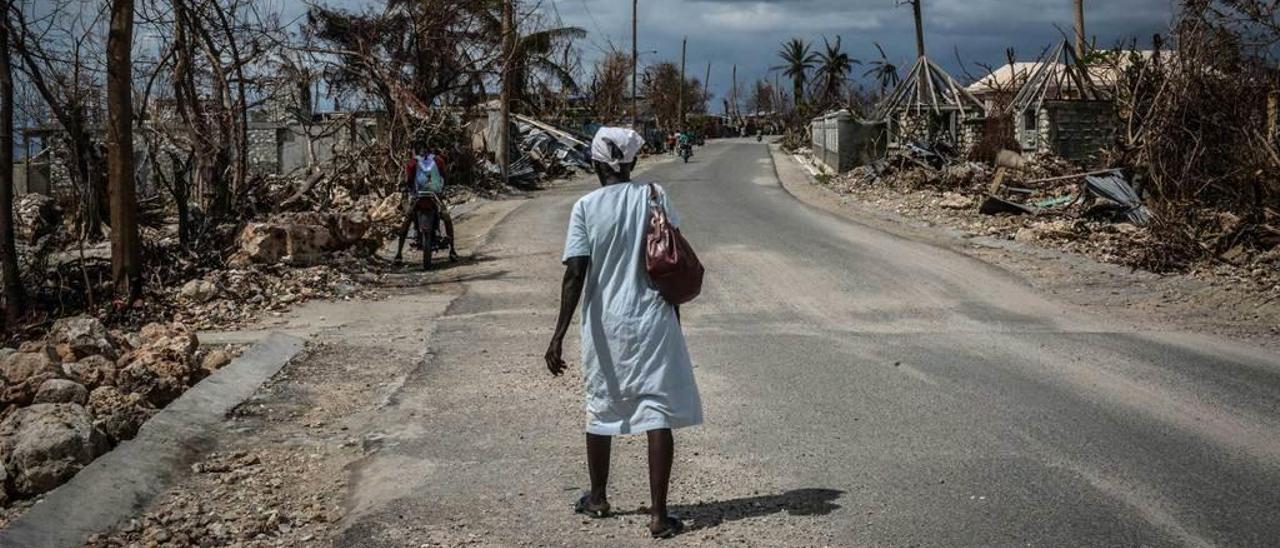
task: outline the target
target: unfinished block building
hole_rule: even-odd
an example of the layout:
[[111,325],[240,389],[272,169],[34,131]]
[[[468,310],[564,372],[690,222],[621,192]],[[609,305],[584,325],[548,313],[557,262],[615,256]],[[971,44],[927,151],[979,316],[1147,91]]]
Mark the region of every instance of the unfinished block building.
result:
[[944,141],[955,147],[958,152],[965,153],[976,143],[978,130],[986,116],[984,105],[949,74],[924,56],[920,56],[908,75],[877,108],[876,119],[886,123],[888,147],[895,148],[913,141],[928,143]]
[[1068,43],[1063,40],[1047,57],[1037,64],[1009,107],[1015,121],[1015,137],[1025,154],[1053,154],[1073,161],[1084,162],[1092,160],[1115,139],[1116,121],[1113,102],[1095,83],[1089,72]]

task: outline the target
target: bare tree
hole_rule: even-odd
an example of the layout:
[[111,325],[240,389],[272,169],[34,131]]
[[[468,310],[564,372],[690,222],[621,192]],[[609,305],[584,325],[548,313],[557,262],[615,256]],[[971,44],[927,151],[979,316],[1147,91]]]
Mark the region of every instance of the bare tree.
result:
[[29,19],[27,13],[36,11],[32,5],[25,2],[12,7],[11,14],[16,18],[11,43],[22,63],[15,66],[46,103],[49,112],[64,133],[71,184],[80,193],[80,210],[77,217],[81,237],[89,239],[100,237],[103,217],[107,210],[106,192],[102,153],[92,139],[93,123],[101,107],[99,99],[100,72],[92,60],[99,58],[95,33],[103,15],[102,11],[81,10],[85,5],[68,2],[41,4],[46,12],[37,20]]
[[4,307],[4,318],[7,326],[11,328],[17,325],[24,311],[25,300],[18,269],[15,241],[13,208],[14,204],[13,156],[14,142],[14,84],[11,65],[10,30],[10,0],[2,0],[0,4],[0,283],[3,287]]
[[132,70],[133,0],[112,0],[110,26],[107,43],[107,101],[109,117],[107,137],[112,253],[112,278],[118,295],[127,295],[131,301],[141,295],[142,279],[140,245],[136,214],[138,205],[133,171],[132,110]]
[[[682,92],[687,97],[699,97],[703,95],[701,83],[696,79],[681,80],[679,67],[674,62],[663,62],[646,68],[642,76],[644,94],[650,103],[657,120],[658,126],[665,129],[676,129],[679,124],[679,99]],[[697,115],[701,105],[693,104],[689,110]]]
[[629,56],[619,51],[615,51],[608,54],[596,63],[591,88],[591,94],[595,116],[601,121],[606,123],[621,122],[627,109],[626,101],[627,85],[630,77],[631,61]]

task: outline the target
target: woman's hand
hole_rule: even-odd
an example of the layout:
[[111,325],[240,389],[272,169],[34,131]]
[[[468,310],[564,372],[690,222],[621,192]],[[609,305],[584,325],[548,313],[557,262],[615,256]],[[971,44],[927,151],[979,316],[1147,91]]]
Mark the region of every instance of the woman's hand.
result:
[[553,376],[560,376],[565,370],[568,367],[562,358],[562,340],[558,337],[553,337],[545,356],[547,367]]

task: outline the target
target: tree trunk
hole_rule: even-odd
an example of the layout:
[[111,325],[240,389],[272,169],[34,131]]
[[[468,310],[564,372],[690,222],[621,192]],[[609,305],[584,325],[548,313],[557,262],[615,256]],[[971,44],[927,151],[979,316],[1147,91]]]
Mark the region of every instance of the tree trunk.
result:
[[15,242],[13,207],[14,186],[13,171],[13,108],[14,90],[9,43],[9,16],[10,0],[0,1],[0,45],[0,284],[3,288],[5,325],[9,330],[17,328],[25,307],[25,298],[19,275]]
[[1087,45],[1085,35],[1085,28],[1083,0],[1074,0],[1075,22],[1075,52],[1078,58],[1083,59],[1086,53]]
[[113,0],[107,44],[107,102],[109,119],[107,136],[108,150],[108,168],[112,250],[112,276],[117,296],[127,296],[130,302],[140,296],[142,281],[139,235],[136,216],[137,204],[135,183],[133,174],[131,64],[132,29],[133,25],[133,0]]
[[503,0],[502,27],[502,44],[503,60],[500,98],[498,151],[496,156],[499,164],[504,182],[509,182],[510,123],[509,119],[512,95],[513,51],[514,47],[513,38],[515,33],[513,17],[513,0]]
[[800,112],[804,102],[804,81],[802,77],[797,76],[797,77],[793,79],[793,88],[795,108],[797,112]]

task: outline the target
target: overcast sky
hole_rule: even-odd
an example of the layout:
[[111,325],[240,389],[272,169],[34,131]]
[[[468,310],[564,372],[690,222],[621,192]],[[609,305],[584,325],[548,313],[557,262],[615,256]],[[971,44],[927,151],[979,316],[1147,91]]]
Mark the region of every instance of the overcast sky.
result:
[[[914,31],[910,6],[898,6],[898,0],[639,0],[639,50],[657,50],[658,54],[641,54],[641,66],[661,60],[679,61],[681,37],[689,37],[688,72],[701,79],[708,63],[712,64],[710,87],[715,96],[713,110],[719,110],[720,99],[730,87],[730,68],[737,63],[740,83],[773,76],[769,69],[780,63],[777,52],[782,42],[794,36],[821,44],[823,38],[842,37],[845,48],[855,59],[866,61],[878,58],[873,42],[883,45],[891,61],[907,70],[914,57]],[[973,63],[1003,64],[1005,48],[1014,48],[1021,60],[1033,60],[1044,48],[1060,40],[1073,24],[1072,0],[923,0],[926,48],[930,57],[963,80],[956,49],[973,74],[981,71]],[[1141,46],[1149,46],[1152,34],[1168,29],[1175,0],[1086,0],[1086,30],[1102,46],[1111,46],[1123,39],[1138,38]],[[630,0],[526,0],[538,4],[547,15],[558,15],[565,24],[582,27],[591,33],[583,45],[588,61],[598,57],[611,46],[630,51]],[[367,6],[376,0],[328,0],[329,5]],[[856,77],[867,69],[855,67]]]

